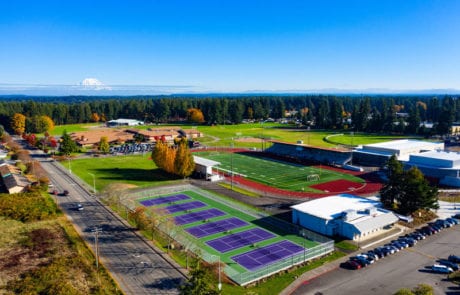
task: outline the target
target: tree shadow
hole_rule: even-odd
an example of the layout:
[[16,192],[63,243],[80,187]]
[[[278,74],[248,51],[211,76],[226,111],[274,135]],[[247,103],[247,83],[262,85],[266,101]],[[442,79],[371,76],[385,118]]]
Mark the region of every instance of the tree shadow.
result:
[[184,281],[183,279],[179,278],[160,278],[162,279],[158,279],[153,282],[149,284],[145,284],[144,287],[151,289],[168,290],[177,289]]
[[160,169],[147,169],[125,168],[102,168],[98,170],[100,176],[97,178],[117,181],[115,180],[146,181],[153,181],[151,180],[160,181],[165,181],[176,180],[180,179],[180,177],[167,173]]

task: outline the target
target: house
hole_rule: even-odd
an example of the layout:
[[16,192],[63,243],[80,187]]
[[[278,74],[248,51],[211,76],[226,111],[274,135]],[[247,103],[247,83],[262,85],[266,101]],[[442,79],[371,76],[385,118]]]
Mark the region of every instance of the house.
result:
[[14,166],[4,163],[0,165],[0,173],[4,186],[9,194],[18,193],[22,192],[26,190],[30,184],[26,177],[22,176],[20,169]]

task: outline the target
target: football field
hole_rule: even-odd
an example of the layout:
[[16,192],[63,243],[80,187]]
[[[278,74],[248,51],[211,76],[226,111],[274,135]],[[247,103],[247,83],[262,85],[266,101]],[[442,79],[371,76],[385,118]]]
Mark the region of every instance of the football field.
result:
[[324,192],[312,187],[320,184],[338,180],[345,180],[357,183],[364,183],[364,180],[355,176],[334,171],[328,169],[324,169],[320,166],[307,166],[291,163],[279,161],[272,159],[255,157],[241,153],[236,153],[218,152],[214,151],[212,152],[204,152],[196,153],[197,156],[216,161],[222,163],[217,168],[217,170],[228,175],[232,170],[235,175],[239,175],[259,183],[282,189],[293,191],[318,192]]

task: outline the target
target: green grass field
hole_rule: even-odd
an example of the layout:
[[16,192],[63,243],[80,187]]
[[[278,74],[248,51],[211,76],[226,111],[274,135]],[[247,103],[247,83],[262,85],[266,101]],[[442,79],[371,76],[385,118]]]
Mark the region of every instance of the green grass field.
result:
[[[214,152],[199,152],[194,155],[220,162],[219,168],[226,172],[233,171],[259,183],[265,184],[270,186],[292,191],[323,192],[308,186],[340,179],[344,179],[355,182],[364,182],[362,179],[348,174],[344,174],[329,170],[277,161],[270,159],[264,159],[236,153]],[[321,179],[308,181],[308,175],[318,175]]]
[[[138,155],[101,157],[95,158],[91,157],[72,160],[70,164],[72,172],[77,175],[92,187],[93,179],[89,173],[95,174],[96,184],[96,189],[99,191],[103,189],[110,183],[125,183],[140,187],[162,185],[175,182],[179,179],[165,173],[156,167],[152,160],[149,160],[150,154],[143,155]],[[70,167],[67,161],[61,164],[67,169]]]
[[[272,226],[260,218],[255,217],[245,213],[237,207],[239,206],[231,207],[218,201],[220,197],[216,196],[212,199],[204,196],[194,191],[183,191],[174,194],[184,194],[195,200],[197,200],[207,204],[208,206],[189,211],[191,212],[200,211],[205,209],[216,208],[226,213],[226,215],[213,218],[209,221],[215,221],[229,218],[230,217],[236,217],[249,223],[250,225],[231,230],[231,233],[236,233],[259,227],[263,228],[276,234],[275,237],[256,243],[260,247],[272,244],[286,239],[296,243],[301,246],[305,246],[307,249],[318,245],[318,243],[284,231],[282,229]],[[245,268],[234,262],[231,258],[232,256],[248,252],[255,249],[252,245],[247,246],[230,251],[226,253],[220,253],[205,243],[208,241],[225,236],[229,234],[222,232],[200,238],[198,247],[209,254],[219,256],[222,262],[238,272],[243,273],[248,272]],[[181,227],[185,229],[202,224],[203,224],[202,220],[197,222],[186,224]],[[183,211],[170,215],[175,216],[185,214],[185,212]],[[175,204],[185,203],[191,200],[187,200],[175,202]],[[139,202],[147,199],[151,199],[154,197],[149,197],[136,200]],[[160,205],[157,207],[164,207],[172,205],[170,204],[166,204]]]

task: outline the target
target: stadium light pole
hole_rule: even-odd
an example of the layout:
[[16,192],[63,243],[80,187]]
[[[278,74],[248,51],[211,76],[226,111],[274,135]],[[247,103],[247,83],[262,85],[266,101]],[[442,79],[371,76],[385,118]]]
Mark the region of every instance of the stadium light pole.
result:
[[233,174],[234,176],[233,169],[233,150],[234,144],[233,139],[232,137],[231,149],[232,147],[231,156],[231,190],[233,190]]

